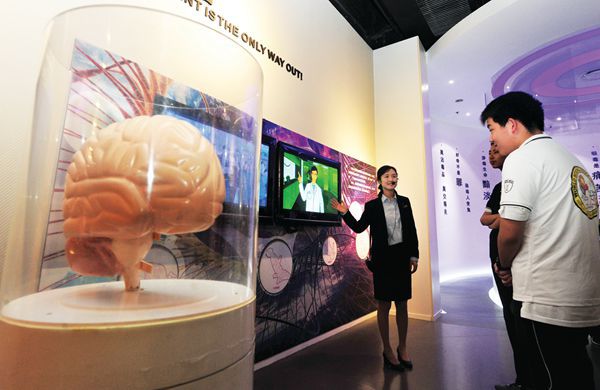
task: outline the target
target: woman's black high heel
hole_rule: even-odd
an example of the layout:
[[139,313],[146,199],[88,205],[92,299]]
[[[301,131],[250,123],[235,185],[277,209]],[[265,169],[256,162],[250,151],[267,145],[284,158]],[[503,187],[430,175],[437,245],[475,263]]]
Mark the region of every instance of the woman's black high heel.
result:
[[400,365],[409,370],[412,370],[413,368],[413,364],[412,360],[403,360],[401,357],[401,355],[399,349],[397,349],[398,357],[400,364]]
[[386,356],[384,352],[383,354],[384,368],[387,368],[395,370],[400,372],[404,371],[404,367],[400,364],[393,364]]

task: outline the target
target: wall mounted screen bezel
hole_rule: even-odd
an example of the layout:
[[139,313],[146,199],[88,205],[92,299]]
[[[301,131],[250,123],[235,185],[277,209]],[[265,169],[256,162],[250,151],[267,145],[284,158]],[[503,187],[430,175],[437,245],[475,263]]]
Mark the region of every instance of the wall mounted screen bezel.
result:
[[[283,223],[288,223],[328,225],[341,225],[341,217],[337,210],[333,209],[329,203],[332,197],[331,195],[327,196],[328,191],[324,191],[323,201],[325,212],[314,212],[303,210],[296,208],[291,209],[284,207],[285,200],[284,193],[287,188],[293,185],[298,185],[297,178],[286,180],[284,170],[284,155],[288,153],[297,157],[305,162],[312,163],[316,163],[336,171],[337,177],[337,183],[335,183],[337,194],[336,198],[339,202],[341,193],[341,165],[339,161],[332,160],[314,153],[283,142],[278,142],[277,147],[277,193],[276,216],[278,220]],[[297,196],[293,208],[298,203]],[[303,182],[307,182],[306,181],[303,174]]]
[[[277,173],[276,164],[277,160],[276,139],[267,135],[262,134],[260,154],[261,152],[260,164],[262,165],[263,161],[262,154],[263,147],[268,149],[266,185],[261,182],[263,179],[262,175],[264,170],[259,166],[259,182],[258,186],[259,190],[258,198],[259,216],[262,219],[269,218],[273,218],[274,214],[275,192],[276,185],[275,185]],[[261,205],[261,191],[266,189],[266,204]]]

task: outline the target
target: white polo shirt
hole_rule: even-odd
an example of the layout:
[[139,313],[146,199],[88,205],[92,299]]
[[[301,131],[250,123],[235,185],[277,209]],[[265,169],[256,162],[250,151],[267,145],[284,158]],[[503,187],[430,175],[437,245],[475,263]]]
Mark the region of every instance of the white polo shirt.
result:
[[545,134],[539,134],[531,137],[505,159],[502,174],[502,189],[500,214],[503,218],[518,221],[526,221],[523,243],[512,264],[513,299],[523,302],[520,316],[536,321],[566,327],[583,327],[600,325],[600,243],[598,233],[598,200],[594,183],[577,158]]

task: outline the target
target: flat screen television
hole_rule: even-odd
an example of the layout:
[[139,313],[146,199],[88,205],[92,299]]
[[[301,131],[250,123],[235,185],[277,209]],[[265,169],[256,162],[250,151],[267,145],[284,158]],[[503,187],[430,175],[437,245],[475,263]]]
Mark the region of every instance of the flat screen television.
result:
[[278,195],[276,213],[278,219],[285,222],[291,222],[335,225],[339,225],[341,220],[339,213],[330,204],[331,198],[340,199],[340,163],[316,154],[279,141],[277,158],[278,172]]
[[261,142],[260,153],[259,182],[258,197],[259,213],[259,217],[264,218],[273,218],[273,202],[275,190],[276,156],[276,148],[275,150],[276,140],[273,138],[263,134]]
[[[251,205],[253,197],[252,185],[255,168],[251,157],[256,155],[254,144],[244,137],[244,133],[248,131],[241,120],[233,115],[228,119],[223,116],[213,115],[205,109],[195,109],[164,96],[156,95],[154,100],[155,104],[154,114],[169,115],[188,122],[198,129],[200,133],[212,143],[220,161],[225,181],[225,200],[223,206],[223,215],[246,215],[248,209]],[[234,111],[234,107],[229,107],[229,111]]]

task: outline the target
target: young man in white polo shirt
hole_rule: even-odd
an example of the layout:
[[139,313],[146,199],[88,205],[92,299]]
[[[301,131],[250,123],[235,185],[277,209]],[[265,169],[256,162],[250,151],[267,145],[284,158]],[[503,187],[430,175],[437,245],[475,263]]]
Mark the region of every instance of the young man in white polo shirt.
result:
[[507,155],[502,172],[501,216],[498,249],[501,266],[511,272],[518,339],[530,364],[531,375],[536,389],[594,389],[592,366],[586,352],[587,336],[591,329],[600,325],[600,243],[598,235],[598,198],[591,178],[579,160],[544,133],[544,115],[541,103],[530,95],[522,92],[511,92],[497,98],[486,107],[480,118],[490,131],[490,141],[494,142],[502,155]]

